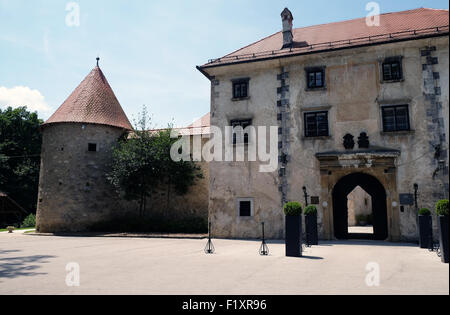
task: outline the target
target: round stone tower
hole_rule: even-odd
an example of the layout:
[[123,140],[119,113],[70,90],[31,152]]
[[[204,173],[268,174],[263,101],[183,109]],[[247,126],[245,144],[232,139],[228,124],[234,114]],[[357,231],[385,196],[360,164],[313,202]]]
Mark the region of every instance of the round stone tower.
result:
[[120,210],[117,197],[112,187],[108,182],[106,176],[112,148],[122,136],[132,130],[131,125],[102,71],[97,65],[46,123],[42,127],[43,138],[38,202],[37,211],[37,231],[45,233],[85,231],[94,224],[109,219]]

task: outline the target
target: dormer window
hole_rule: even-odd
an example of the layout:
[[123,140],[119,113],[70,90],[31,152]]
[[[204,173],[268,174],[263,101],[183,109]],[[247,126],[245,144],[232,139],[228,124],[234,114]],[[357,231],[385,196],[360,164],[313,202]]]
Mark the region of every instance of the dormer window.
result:
[[236,79],[232,81],[233,85],[233,99],[237,100],[249,98],[249,78],[243,78],[241,79]]
[[309,89],[313,89],[324,88],[325,86],[325,67],[317,67],[313,68],[308,68],[306,69],[307,77],[307,88]]
[[386,82],[394,82],[403,80],[402,61],[402,57],[388,57],[390,58],[386,58],[382,64],[382,73],[383,81]]

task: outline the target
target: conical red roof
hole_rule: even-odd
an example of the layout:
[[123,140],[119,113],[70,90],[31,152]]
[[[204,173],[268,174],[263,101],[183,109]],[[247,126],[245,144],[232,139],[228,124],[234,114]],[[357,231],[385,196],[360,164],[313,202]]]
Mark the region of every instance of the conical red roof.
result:
[[129,130],[133,129],[128,119],[101,69],[97,65],[81,83],[61,106],[50,118],[44,125],[60,123],[86,123],[107,125],[121,128]]

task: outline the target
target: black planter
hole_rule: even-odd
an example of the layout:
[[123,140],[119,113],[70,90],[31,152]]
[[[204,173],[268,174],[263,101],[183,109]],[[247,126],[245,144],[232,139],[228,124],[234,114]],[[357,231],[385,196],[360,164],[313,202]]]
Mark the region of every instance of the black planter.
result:
[[286,216],[286,237],[285,241],[286,245],[286,257],[302,257],[302,220],[301,216]]
[[316,214],[305,215],[306,235],[306,239],[307,245],[311,246],[314,245],[319,245],[318,238],[317,218]]
[[430,215],[424,216],[420,215],[418,219],[419,223],[419,242],[420,248],[426,249],[430,248],[430,242],[432,242],[432,233],[433,235],[432,226],[432,216]]
[[449,263],[449,230],[448,232],[449,224],[449,217],[447,216],[439,216],[438,219],[439,230],[440,238],[440,242],[441,258],[443,263]]

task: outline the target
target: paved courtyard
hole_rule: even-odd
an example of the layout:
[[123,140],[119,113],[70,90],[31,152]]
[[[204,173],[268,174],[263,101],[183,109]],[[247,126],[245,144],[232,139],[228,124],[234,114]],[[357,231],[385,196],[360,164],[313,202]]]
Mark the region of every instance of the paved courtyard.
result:
[[[327,242],[306,251],[304,258],[284,258],[284,245],[280,242],[269,242],[271,256],[265,257],[258,256],[259,241],[215,240],[216,254],[207,256],[202,252],[207,241],[199,240],[81,237],[60,237],[17,234],[0,234],[0,294],[147,294],[200,295],[209,294],[228,295],[299,294],[449,294],[449,266],[441,263],[435,254],[408,244],[396,244],[381,242]],[[66,285],[67,263],[77,263],[80,267],[80,287],[70,287]],[[371,267],[380,266],[380,286],[367,286],[366,281],[367,275],[377,269],[365,270],[369,262]]]

